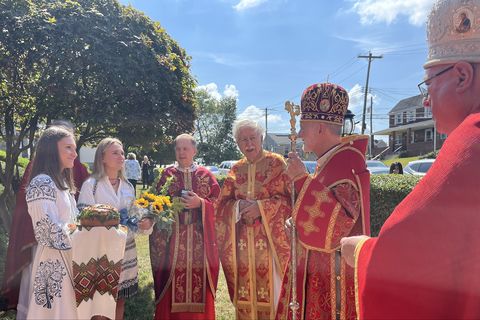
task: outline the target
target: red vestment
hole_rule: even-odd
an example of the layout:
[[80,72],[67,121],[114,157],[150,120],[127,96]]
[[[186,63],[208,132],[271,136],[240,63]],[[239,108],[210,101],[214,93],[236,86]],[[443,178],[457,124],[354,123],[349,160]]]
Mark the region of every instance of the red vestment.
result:
[[[270,319],[275,313],[275,289],[280,290],[280,286],[290,251],[288,236],[285,229],[285,220],[290,216],[289,195],[287,179],[285,175],[285,162],[281,156],[268,152],[263,151],[262,156],[254,162],[249,162],[246,158],[242,159],[233,166],[223,186],[216,208],[216,233],[222,267],[224,271],[231,300],[235,307],[237,319]],[[255,221],[237,221],[237,206],[240,199],[255,201],[259,207],[261,218]]]
[[480,113],[469,115],[448,137],[430,170],[409,195],[399,204],[385,223],[377,237],[358,244],[356,250],[356,277],[358,284],[359,314],[361,319],[480,319],[480,255],[478,247],[480,240],[480,201],[477,197],[480,190]]
[[[5,271],[1,295],[7,299],[7,309],[16,309],[19,293],[22,271],[32,262],[32,254],[31,249],[37,242],[34,235],[31,217],[28,212],[27,204],[25,196],[25,189],[29,182],[32,162],[30,162],[26,168],[18,191],[16,195],[16,203],[10,230],[10,234],[9,243],[5,265]],[[77,157],[74,162],[73,173],[75,186],[77,190],[75,197],[78,198],[79,191],[84,181],[88,178],[89,174],[86,168]]]
[[186,170],[173,166],[164,170],[157,186],[158,190],[165,184],[167,177],[175,177],[168,190],[169,195],[173,197],[180,197],[182,190],[190,190],[196,193],[202,200],[201,208],[190,210],[185,210],[177,216],[172,228],[172,235],[168,239],[166,233],[155,228],[150,238],[150,254],[154,283],[156,306],[155,319],[215,319],[214,300],[218,278],[219,264],[218,252],[215,242],[215,226],[213,201],[217,198],[220,188],[213,174],[206,168],[194,165]]
[[[315,174],[296,180],[295,185],[298,196],[294,210],[292,214],[297,230],[297,301],[300,307],[297,319],[336,319],[338,314],[339,319],[355,319],[354,275],[353,269],[346,265],[339,255],[340,239],[347,236],[365,234],[369,234],[369,197],[370,183],[364,155],[368,141],[367,136],[351,136],[342,139],[342,143],[329,151],[319,159]],[[292,277],[289,266],[284,278],[280,302],[277,311],[277,319],[292,319],[292,313],[288,305],[292,299]]]

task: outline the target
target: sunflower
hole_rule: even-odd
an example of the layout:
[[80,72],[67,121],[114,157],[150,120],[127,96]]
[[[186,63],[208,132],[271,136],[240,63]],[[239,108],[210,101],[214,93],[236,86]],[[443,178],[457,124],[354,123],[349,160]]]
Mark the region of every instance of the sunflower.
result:
[[147,208],[149,205],[149,201],[143,198],[141,198],[135,201],[135,205],[136,205],[143,208]]
[[153,202],[152,205],[153,210],[157,212],[162,212],[164,211],[163,204],[163,203],[156,201],[157,202]]
[[142,194],[142,198],[143,198],[148,201],[151,202],[157,201],[156,200],[157,196],[155,196],[155,195],[151,193],[145,192],[146,193]]

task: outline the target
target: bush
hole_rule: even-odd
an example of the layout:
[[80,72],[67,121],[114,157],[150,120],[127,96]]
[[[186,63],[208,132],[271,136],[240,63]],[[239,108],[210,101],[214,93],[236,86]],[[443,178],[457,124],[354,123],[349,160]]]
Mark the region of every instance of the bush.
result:
[[431,151],[433,152],[431,152],[419,157],[421,159],[436,159],[438,152],[439,151],[435,152]]
[[399,154],[399,158],[405,158],[409,157],[408,151],[401,151]]
[[412,190],[421,178],[422,177],[410,175],[395,175],[372,175],[371,178],[370,201],[370,218],[371,232],[372,236],[377,236],[386,219],[390,216],[394,209]]

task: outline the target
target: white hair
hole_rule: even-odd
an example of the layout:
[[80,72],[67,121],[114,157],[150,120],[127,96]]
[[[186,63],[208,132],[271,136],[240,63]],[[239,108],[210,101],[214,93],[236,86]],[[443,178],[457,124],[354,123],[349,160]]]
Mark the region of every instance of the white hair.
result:
[[239,119],[241,120],[236,120],[233,124],[233,130],[232,128],[233,135],[236,141],[238,142],[239,138],[240,130],[244,128],[249,128],[254,129],[257,134],[261,136],[263,141],[264,135],[264,130],[262,126],[261,126],[256,122],[252,120],[248,119]]

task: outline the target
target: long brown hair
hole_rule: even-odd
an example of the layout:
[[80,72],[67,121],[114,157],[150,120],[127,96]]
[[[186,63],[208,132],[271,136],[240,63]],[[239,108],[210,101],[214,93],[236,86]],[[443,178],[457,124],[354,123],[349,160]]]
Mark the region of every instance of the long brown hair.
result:
[[51,177],[58,189],[63,190],[70,190],[73,194],[76,190],[74,183],[72,169],[67,168],[62,171],[58,147],[58,142],[65,137],[70,137],[74,138],[73,134],[64,128],[57,126],[52,126],[44,131],[37,143],[29,180],[40,174],[45,174]]

